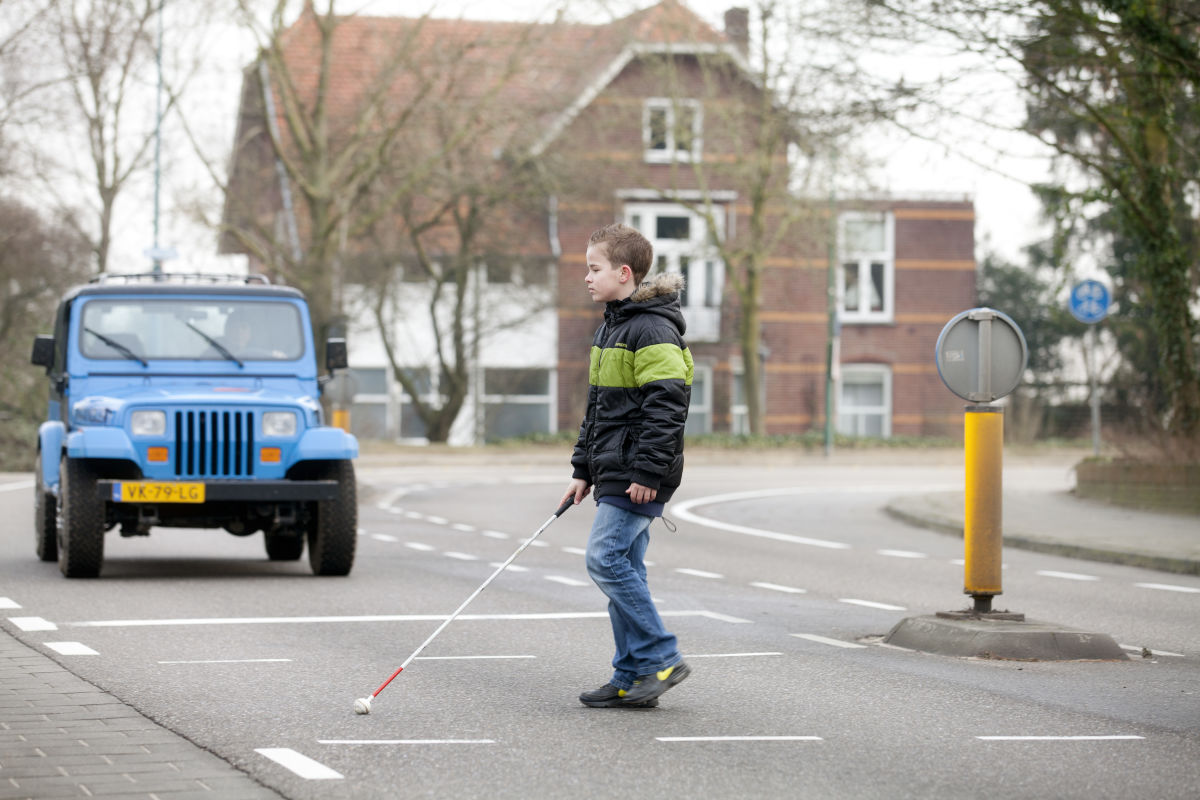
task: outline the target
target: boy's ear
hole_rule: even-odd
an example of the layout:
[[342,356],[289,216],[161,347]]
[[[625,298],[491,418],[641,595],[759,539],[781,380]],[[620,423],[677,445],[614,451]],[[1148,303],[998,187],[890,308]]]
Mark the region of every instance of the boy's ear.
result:
[[622,284],[633,277],[632,269],[627,265],[622,265],[620,268],[620,275],[619,279]]

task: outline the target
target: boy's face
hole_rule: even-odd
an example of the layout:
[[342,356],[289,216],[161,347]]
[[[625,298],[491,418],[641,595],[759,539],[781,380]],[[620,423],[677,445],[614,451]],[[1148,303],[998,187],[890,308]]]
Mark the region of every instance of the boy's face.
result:
[[613,266],[608,257],[606,245],[598,244],[587,247],[586,256],[588,271],[585,280],[588,290],[594,302],[603,303],[628,298],[633,292],[635,287],[631,269],[626,265]]

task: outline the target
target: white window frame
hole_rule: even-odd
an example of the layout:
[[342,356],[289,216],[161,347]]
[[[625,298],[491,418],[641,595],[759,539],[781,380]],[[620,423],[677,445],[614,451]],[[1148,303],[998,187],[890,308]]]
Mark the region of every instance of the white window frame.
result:
[[[654,97],[645,99],[643,106],[642,126],[644,153],[644,160],[648,163],[692,162],[700,160],[703,149],[702,135],[703,127],[703,107],[699,100]],[[680,149],[676,141],[676,108],[686,107],[692,110],[692,149]],[[664,111],[666,119],[666,149],[652,149],[651,116],[654,111]]]
[[[557,395],[557,371],[553,368],[545,366],[484,365],[481,369],[479,388],[481,403],[484,407],[510,405],[546,405],[546,433],[553,433],[556,408],[555,399]],[[486,382],[486,370],[519,369],[537,370],[547,373],[547,394],[539,395],[513,394],[485,394]],[[481,431],[481,441],[486,438],[486,431]],[[479,426],[484,427],[482,417]]]
[[[867,436],[862,430],[862,425],[856,419],[872,414],[882,415],[881,438],[891,438],[892,402],[892,371],[890,366],[883,364],[841,364],[838,394],[838,406],[837,429],[840,434],[852,436]],[[856,406],[848,405],[843,394],[844,388],[849,383],[880,383],[882,387],[882,404],[878,406]]]
[[[694,420],[699,418],[700,414],[704,415],[705,422],[698,429],[687,431],[687,433],[697,435],[712,433],[713,413],[712,401],[713,391],[713,369],[711,365],[701,364],[694,364],[691,400],[687,422],[693,429],[697,427]],[[703,391],[699,393],[695,392],[698,384],[703,387]]]
[[[894,215],[890,212],[874,212],[852,211],[840,213],[838,223],[838,242],[837,297],[839,318],[842,322],[848,324],[890,323],[894,321],[895,270]],[[882,308],[873,312],[865,301],[868,293],[860,290],[858,308],[846,309],[846,291],[845,267],[849,263],[857,263],[859,287],[870,285],[871,264],[883,263],[883,289]],[[847,240],[846,231],[847,222],[882,222],[884,227],[884,245],[882,250],[853,250]]]

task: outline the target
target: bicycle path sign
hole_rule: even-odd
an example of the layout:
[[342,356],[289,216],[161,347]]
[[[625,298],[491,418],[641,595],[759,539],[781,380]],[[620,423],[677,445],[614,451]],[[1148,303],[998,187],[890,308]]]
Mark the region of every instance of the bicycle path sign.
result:
[[1098,281],[1089,279],[1075,284],[1070,293],[1069,306],[1070,313],[1079,321],[1085,324],[1094,324],[1103,320],[1107,315],[1110,302],[1110,296],[1108,288]]

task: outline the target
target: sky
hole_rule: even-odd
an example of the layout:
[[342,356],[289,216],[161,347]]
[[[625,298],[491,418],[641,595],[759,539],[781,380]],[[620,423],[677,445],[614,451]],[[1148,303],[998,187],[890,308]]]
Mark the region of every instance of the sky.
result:
[[[865,176],[855,176],[855,184],[895,196],[970,198],[975,202],[977,258],[990,250],[1012,261],[1022,262],[1021,249],[1046,233],[1038,218],[1038,206],[1027,184],[1047,178],[1049,159],[1028,137],[957,119],[924,127],[934,138],[933,142],[894,130],[865,132],[859,146],[876,164]],[[189,87],[187,109],[193,134],[213,162],[223,170],[234,135],[243,68],[253,59],[254,43],[246,33],[232,29],[214,38],[200,72]],[[163,168],[163,205],[159,246],[177,249],[181,257],[166,269],[243,270],[241,258],[217,258],[213,234],[188,220],[179,210],[178,202],[196,197],[210,181],[197,159],[188,157],[184,131],[167,120],[163,136],[174,140],[163,148],[169,154]],[[147,179],[132,187],[120,218],[113,267],[119,271],[136,271],[149,266],[143,251],[152,245],[152,182]],[[541,0],[510,0],[502,5],[490,0],[437,0],[436,16],[461,16],[480,19],[543,19],[549,4]],[[988,108],[994,121],[1017,123],[1022,113],[1020,96],[1005,82],[981,68],[961,90],[965,97]],[[360,0],[363,13],[417,16],[431,8],[429,0]],[[889,56],[885,68],[919,79],[944,66],[938,59],[911,55],[899,61]],[[723,28],[723,12],[737,0],[684,0],[687,5],[717,29]],[[580,5],[580,16],[601,19],[648,6],[651,0],[597,2],[593,13]],[[210,217],[219,211],[219,195],[213,190],[207,193]],[[166,30],[171,31],[174,23],[167,3]],[[169,40],[164,48],[170,63],[172,50]],[[339,7],[354,8],[354,3],[339,3]]]

